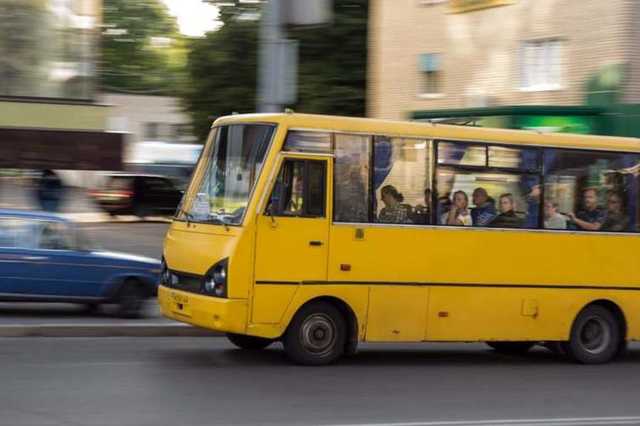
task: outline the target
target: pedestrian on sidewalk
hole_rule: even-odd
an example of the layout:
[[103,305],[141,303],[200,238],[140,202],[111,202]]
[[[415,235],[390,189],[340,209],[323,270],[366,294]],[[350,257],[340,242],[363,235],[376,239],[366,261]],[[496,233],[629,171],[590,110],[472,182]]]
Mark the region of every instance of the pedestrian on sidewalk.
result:
[[41,210],[53,212],[59,211],[64,193],[64,187],[61,179],[53,170],[47,169],[43,171],[43,172],[40,178],[36,194]]

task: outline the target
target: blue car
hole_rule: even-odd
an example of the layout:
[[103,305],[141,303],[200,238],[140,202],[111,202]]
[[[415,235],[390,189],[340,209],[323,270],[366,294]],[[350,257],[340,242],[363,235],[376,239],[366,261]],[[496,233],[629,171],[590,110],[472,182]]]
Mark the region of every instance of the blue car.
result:
[[75,224],[54,214],[0,209],[0,301],[56,302],[85,304],[91,307],[104,303],[116,303],[121,317],[139,317],[145,300],[156,295],[161,263],[154,259],[133,255],[97,250]]

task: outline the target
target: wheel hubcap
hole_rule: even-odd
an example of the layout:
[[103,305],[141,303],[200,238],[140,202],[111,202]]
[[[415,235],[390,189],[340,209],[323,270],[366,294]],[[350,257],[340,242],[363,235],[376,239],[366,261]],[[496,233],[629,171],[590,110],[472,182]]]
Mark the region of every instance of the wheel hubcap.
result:
[[305,349],[318,355],[325,355],[333,349],[336,339],[336,327],[334,321],[328,316],[324,314],[313,314],[306,319],[303,323],[300,332],[301,341]]
[[596,354],[603,352],[609,345],[611,341],[611,332],[610,325],[603,319],[594,315],[586,320],[580,332],[579,338],[581,346],[589,353]]

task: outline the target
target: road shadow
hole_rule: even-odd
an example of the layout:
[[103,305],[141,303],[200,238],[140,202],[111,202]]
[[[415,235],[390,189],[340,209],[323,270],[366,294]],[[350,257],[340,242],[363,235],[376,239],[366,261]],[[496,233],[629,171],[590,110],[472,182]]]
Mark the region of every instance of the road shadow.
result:
[[[509,355],[501,354],[480,344],[470,345],[460,344],[459,349],[452,345],[447,345],[444,349],[427,343],[422,349],[418,346],[398,349],[377,347],[373,348],[365,347],[355,355],[342,358],[333,366],[338,368],[343,367],[417,367],[456,366],[454,367],[501,366],[577,365],[566,358],[543,348],[536,348],[525,355]],[[289,367],[294,366],[287,359],[279,342],[266,350],[254,351],[217,347],[210,350],[196,350],[164,351],[163,361],[184,366],[199,367],[231,366],[242,367],[252,367],[277,366]],[[609,366],[621,363],[640,363],[640,348],[628,352]]]
[[[81,304],[49,303],[30,303],[13,302],[9,303],[0,303],[0,318],[3,318],[5,323],[9,324],[12,319],[20,320],[25,319],[59,319],[57,320],[70,319],[74,320],[81,319],[111,319],[118,318],[115,305],[111,304],[103,304],[96,307],[91,307]],[[159,317],[158,308],[155,302],[149,301],[141,317],[142,318],[150,318]]]

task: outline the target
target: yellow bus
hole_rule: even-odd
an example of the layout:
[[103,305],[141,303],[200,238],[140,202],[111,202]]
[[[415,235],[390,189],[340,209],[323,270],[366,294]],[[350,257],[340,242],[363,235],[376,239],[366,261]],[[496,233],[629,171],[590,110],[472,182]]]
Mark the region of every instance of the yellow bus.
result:
[[633,139],[490,129],[448,125],[285,113],[228,116],[216,120],[191,181],[165,239],[159,301],[165,317],[224,333],[240,348],[259,349],[280,340],[288,357],[296,363],[316,365],[332,363],[343,355],[355,353],[358,342],[485,342],[498,352],[525,352],[540,343],[581,363],[603,363],[624,351],[627,341],[640,339],[640,143]]

